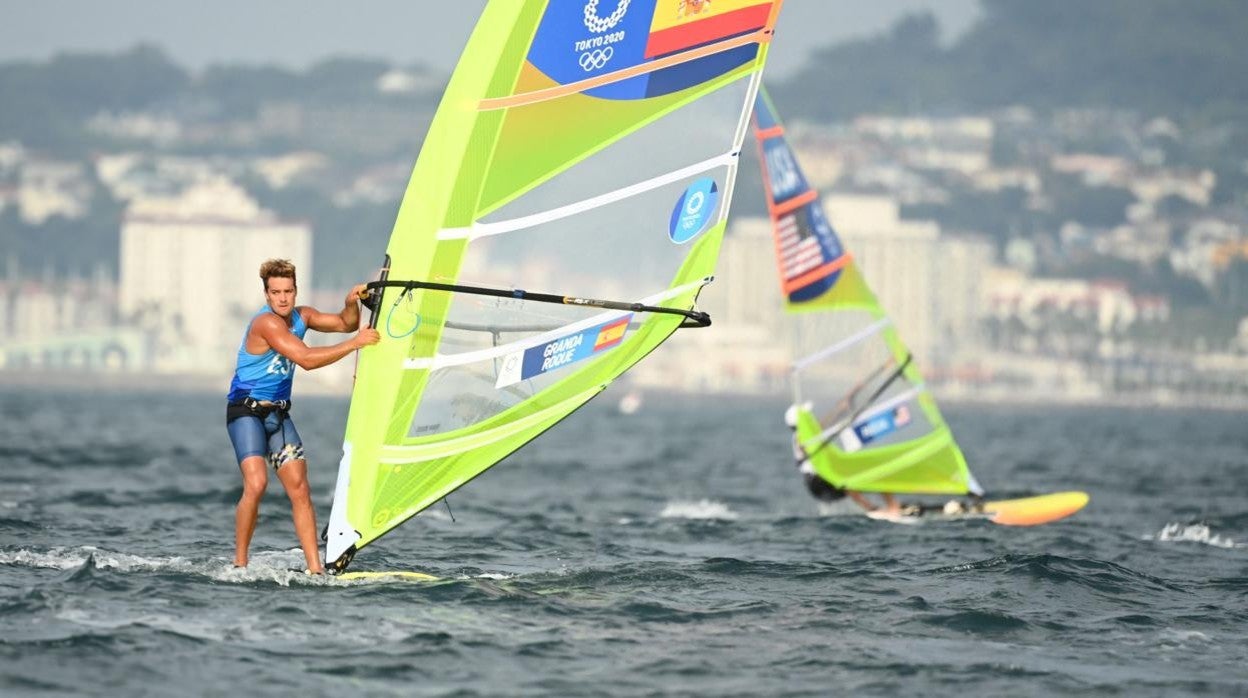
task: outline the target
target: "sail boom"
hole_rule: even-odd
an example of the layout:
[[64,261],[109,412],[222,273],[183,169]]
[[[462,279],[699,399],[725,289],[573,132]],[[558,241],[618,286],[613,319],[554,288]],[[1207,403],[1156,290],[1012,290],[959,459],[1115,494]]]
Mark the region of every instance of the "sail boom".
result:
[[[628,315],[631,311],[612,311],[597,314],[574,323],[567,324],[528,338],[482,350],[452,354],[439,354],[432,357],[410,358],[404,362],[404,368],[410,370],[431,370],[482,362],[500,358],[512,353],[542,345],[561,336],[590,328]],[[710,283],[712,279],[708,277],[695,282],[681,285],[647,297],[637,303],[650,306],[685,295]]]

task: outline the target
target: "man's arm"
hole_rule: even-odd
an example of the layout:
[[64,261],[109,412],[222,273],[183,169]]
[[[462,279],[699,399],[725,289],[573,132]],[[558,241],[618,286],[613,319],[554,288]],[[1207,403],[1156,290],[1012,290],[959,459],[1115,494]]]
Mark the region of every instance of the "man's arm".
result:
[[362,300],[366,289],[366,284],[358,284],[351,289],[345,300],[343,310],[337,314],[325,313],[319,311],[312,307],[304,306],[298,309],[309,328],[317,331],[329,333],[342,333],[354,331],[359,327],[360,315],[358,301]]
[[876,511],[877,507],[866,497],[862,494],[858,492],[850,490],[846,490],[846,493],[849,497],[866,511],[871,512]]
[[257,318],[253,323],[253,329],[278,353],[306,370],[316,369],[336,362],[361,347],[377,343],[380,339],[377,331],[371,328],[364,328],[352,338],[328,347],[310,347],[289,331],[280,318],[271,314],[265,314]]

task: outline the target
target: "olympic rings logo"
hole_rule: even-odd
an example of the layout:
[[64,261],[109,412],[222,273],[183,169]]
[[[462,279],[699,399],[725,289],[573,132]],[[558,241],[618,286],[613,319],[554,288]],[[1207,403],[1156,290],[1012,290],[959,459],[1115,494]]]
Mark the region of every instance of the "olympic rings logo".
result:
[[603,68],[609,62],[613,55],[613,49],[610,45],[604,48],[585,52],[580,55],[579,64],[585,72],[589,72]]
[[584,23],[591,32],[596,34],[604,32],[614,27],[622,20],[628,9],[631,0],[618,0],[616,9],[606,18],[599,17],[597,13],[598,0],[588,0],[584,9]]

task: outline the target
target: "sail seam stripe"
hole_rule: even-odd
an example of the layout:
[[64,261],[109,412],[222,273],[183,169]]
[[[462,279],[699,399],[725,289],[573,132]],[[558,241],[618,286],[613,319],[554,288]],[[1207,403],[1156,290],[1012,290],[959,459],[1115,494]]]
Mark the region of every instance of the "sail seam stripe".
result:
[[562,97],[609,85],[632,78],[645,75],[667,68],[750,44],[765,44],[771,41],[772,31],[768,26],[758,31],[624,69],[583,80],[504,97],[482,99],[478,105],[478,111],[488,111],[511,107],[528,105]]
[[814,201],[818,198],[817,192],[813,189],[809,189],[803,193],[785,201],[779,204],[772,204],[770,213],[774,216],[781,216],[786,215],[799,208]]
[[793,364],[792,371],[797,372],[812,364],[838,353],[878,333],[891,324],[891,319],[883,318],[852,335],[824,349],[797,360]]
[[691,176],[733,164],[740,153],[734,150],[670,172],[609,192],[553,209],[512,219],[490,223],[475,223],[469,227],[442,229],[437,236],[439,240],[467,239],[474,240],[483,237],[522,230],[558,220],[630,198]]
[[789,280],[784,284],[783,289],[788,294],[821,279],[847,266],[852,259],[851,253],[846,253],[841,256],[810,271],[806,272],[800,276]]
[[[630,311],[608,311],[558,328],[533,337],[488,349],[452,354],[438,354],[432,357],[410,358],[404,362],[403,367],[409,370],[435,370],[452,366],[469,364],[502,357],[510,353],[534,347],[571,332],[580,331],[612,319],[628,315]],[[651,305],[674,298],[706,285],[712,279],[709,277],[678,286],[642,299],[638,302],[645,305]]]

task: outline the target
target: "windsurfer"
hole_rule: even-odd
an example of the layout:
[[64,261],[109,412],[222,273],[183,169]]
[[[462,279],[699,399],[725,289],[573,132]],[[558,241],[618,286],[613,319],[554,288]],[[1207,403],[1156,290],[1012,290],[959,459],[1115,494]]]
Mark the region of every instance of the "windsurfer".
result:
[[362,328],[352,338],[331,346],[312,348],[302,341],[307,330],[342,333],[358,330],[360,319],[358,304],[366,292],[363,283],[350,289],[342,310],[337,313],[323,313],[309,306],[295,306],[297,291],[295,266],[286,260],[270,259],[260,266],[266,304],[249,322],[238,351],[236,369],[227,399],[227,427],[243,479],[243,492],[236,510],[236,566],[246,567],[260,502],[268,482],[266,461],[272,464],[290,499],[294,526],[310,573],[324,573],[317,545],[315,515],[307,480],[307,468],[301,439],[288,413],[295,364],[309,371],[337,362],[359,348],[379,342],[379,335],[373,328]]
[[808,453],[799,440],[797,433],[798,414],[805,406],[791,405],[785,413],[785,421],[792,433],[793,454],[807,489],[820,502],[833,502],[841,500],[847,496],[867,512],[882,511],[892,516],[898,515],[901,511],[900,505],[891,493],[883,493],[883,507],[875,505],[867,496],[859,492],[836,487],[822,478],[815,472]]

